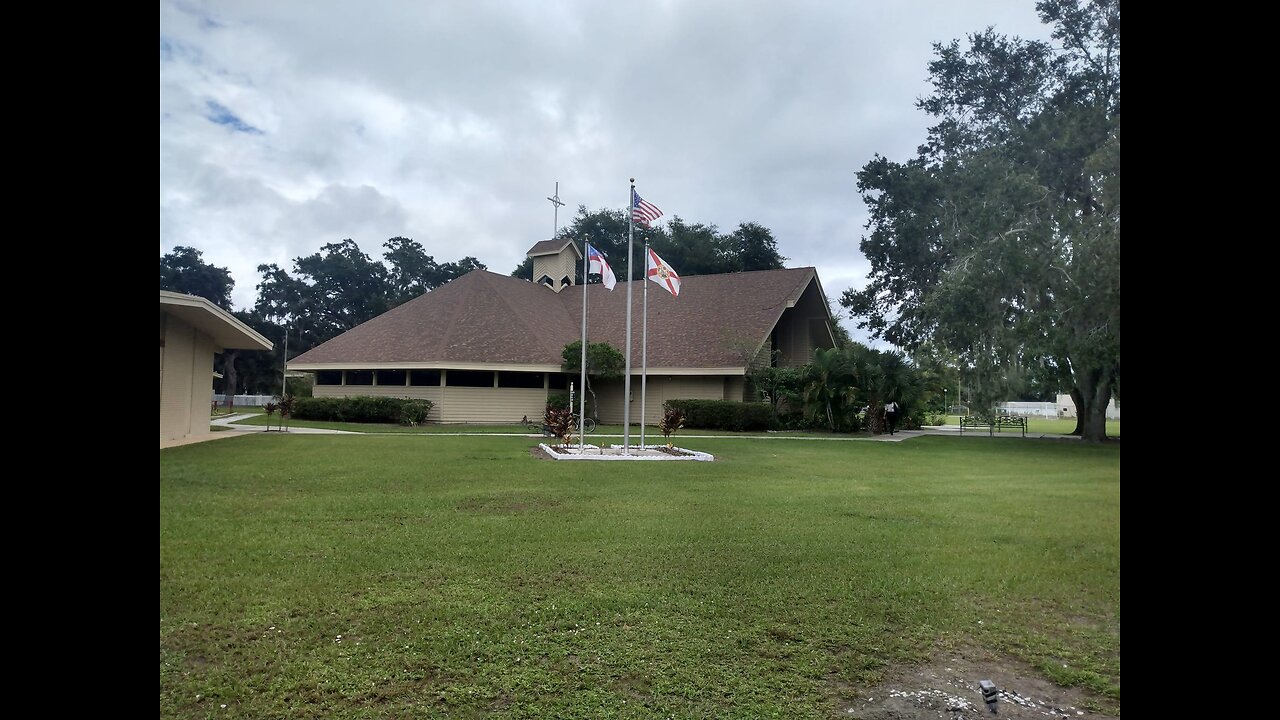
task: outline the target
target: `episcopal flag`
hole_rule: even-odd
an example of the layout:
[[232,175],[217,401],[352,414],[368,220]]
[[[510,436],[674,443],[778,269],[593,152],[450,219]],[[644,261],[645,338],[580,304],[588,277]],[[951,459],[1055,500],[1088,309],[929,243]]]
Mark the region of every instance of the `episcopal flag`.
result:
[[596,249],[588,243],[587,246],[587,255],[589,262],[589,273],[597,273],[601,275],[603,285],[612,292],[616,284],[616,277],[602,254]]
[[632,220],[638,224],[648,227],[650,222],[662,216],[662,211],[655,206],[648,202],[643,200],[633,188],[632,191],[633,198],[632,203]]
[[674,296],[678,296],[680,287],[680,279],[677,273],[668,265],[650,248],[647,254],[648,279],[657,283],[667,290]]

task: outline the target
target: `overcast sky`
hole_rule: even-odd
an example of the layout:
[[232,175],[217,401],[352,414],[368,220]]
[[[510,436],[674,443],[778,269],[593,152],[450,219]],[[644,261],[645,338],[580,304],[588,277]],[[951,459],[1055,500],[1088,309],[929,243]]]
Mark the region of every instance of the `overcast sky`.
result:
[[509,274],[535,242],[552,236],[554,183],[559,182],[561,227],[579,207],[624,209],[631,176],[640,194],[670,216],[716,225],[725,233],[750,220],[771,228],[789,267],[815,266],[830,299],[864,283],[867,264],[857,248],[867,219],[854,174],[877,153],[904,161],[924,139],[929,119],[913,105],[926,92],[931,43],[949,41],[992,25],[1005,34],[1048,39],[1030,0],[836,0],[773,2],[686,0],[627,3],[581,0],[344,2],[160,2],[160,252],[190,245],[233,274],[235,308],[250,307],[256,298],[257,264],[274,262],[291,271],[292,259],[349,237],[376,259],[391,236],[412,237],[441,263],[473,255],[495,272]]

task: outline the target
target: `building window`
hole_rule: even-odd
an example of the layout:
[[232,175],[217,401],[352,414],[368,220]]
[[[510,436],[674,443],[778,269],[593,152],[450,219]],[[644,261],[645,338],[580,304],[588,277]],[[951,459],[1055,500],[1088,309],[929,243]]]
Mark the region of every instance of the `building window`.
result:
[[373,371],[363,370],[348,370],[346,373],[346,385],[373,385]]
[[315,385],[338,386],[342,384],[342,371],[331,371],[318,371],[315,376]]
[[403,370],[381,370],[376,371],[377,385],[382,386],[405,386],[407,373]]
[[502,388],[531,388],[540,389],[544,388],[543,373],[515,372],[498,372],[498,386]]
[[546,286],[550,287],[554,285],[554,282],[550,276],[544,274],[539,278],[537,282]]
[[[568,390],[569,376],[561,373],[552,373],[549,377],[549,389],[554,390]],[[579,377],[577,374],[572,377]]]
[[449,387],[487,387],[492,388],[494,385],[494,373],[491,371],[480,371],[450,370],[446,376],[446,382]]
[[438,387],[441,383],[441,372],[438,370],[415,370],[410,372],[410,386],[420,386]]

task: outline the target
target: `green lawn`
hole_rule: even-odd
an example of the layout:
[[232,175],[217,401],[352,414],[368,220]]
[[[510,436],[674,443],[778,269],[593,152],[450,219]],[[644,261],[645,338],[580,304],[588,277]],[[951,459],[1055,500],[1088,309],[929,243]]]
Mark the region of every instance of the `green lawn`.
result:
[[1101,709],[1118,712],[1120,675],[1120,446],[978,438],[922,437],[899,443],[703,439],[687,446],[717,454],[715,463],[603,463],[543,461],[530,456],[531,439],[506,437],[284,436],[258,434],[163,450],[160,454],[160,714],[162,718],[566,717],[585,718],[830,717],[892,666],[920,662],[945,649],[973,645],[1028,661],[1059,682],[1081,685],[1101,694]]

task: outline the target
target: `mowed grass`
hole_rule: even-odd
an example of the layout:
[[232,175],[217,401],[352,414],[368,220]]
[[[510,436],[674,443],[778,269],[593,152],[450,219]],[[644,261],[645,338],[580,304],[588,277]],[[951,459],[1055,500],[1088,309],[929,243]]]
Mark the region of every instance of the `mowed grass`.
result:
[[1028,661],[1056,680],[1098,692],[1102,709],[1118,712],[1120,675],[1120,453],[1118,444],[1092,446],[1073,441],[922,437],[899,443],[709,439],[686,444],[718,455],[715,463],[554,462],[530,457],[531,439],[506,437],[286,436],[255,434],[160,452],[160,716],[165,718],[562,717],[617,718],[830,717],[892,667],[923,661],[948,648],[974,646]]

